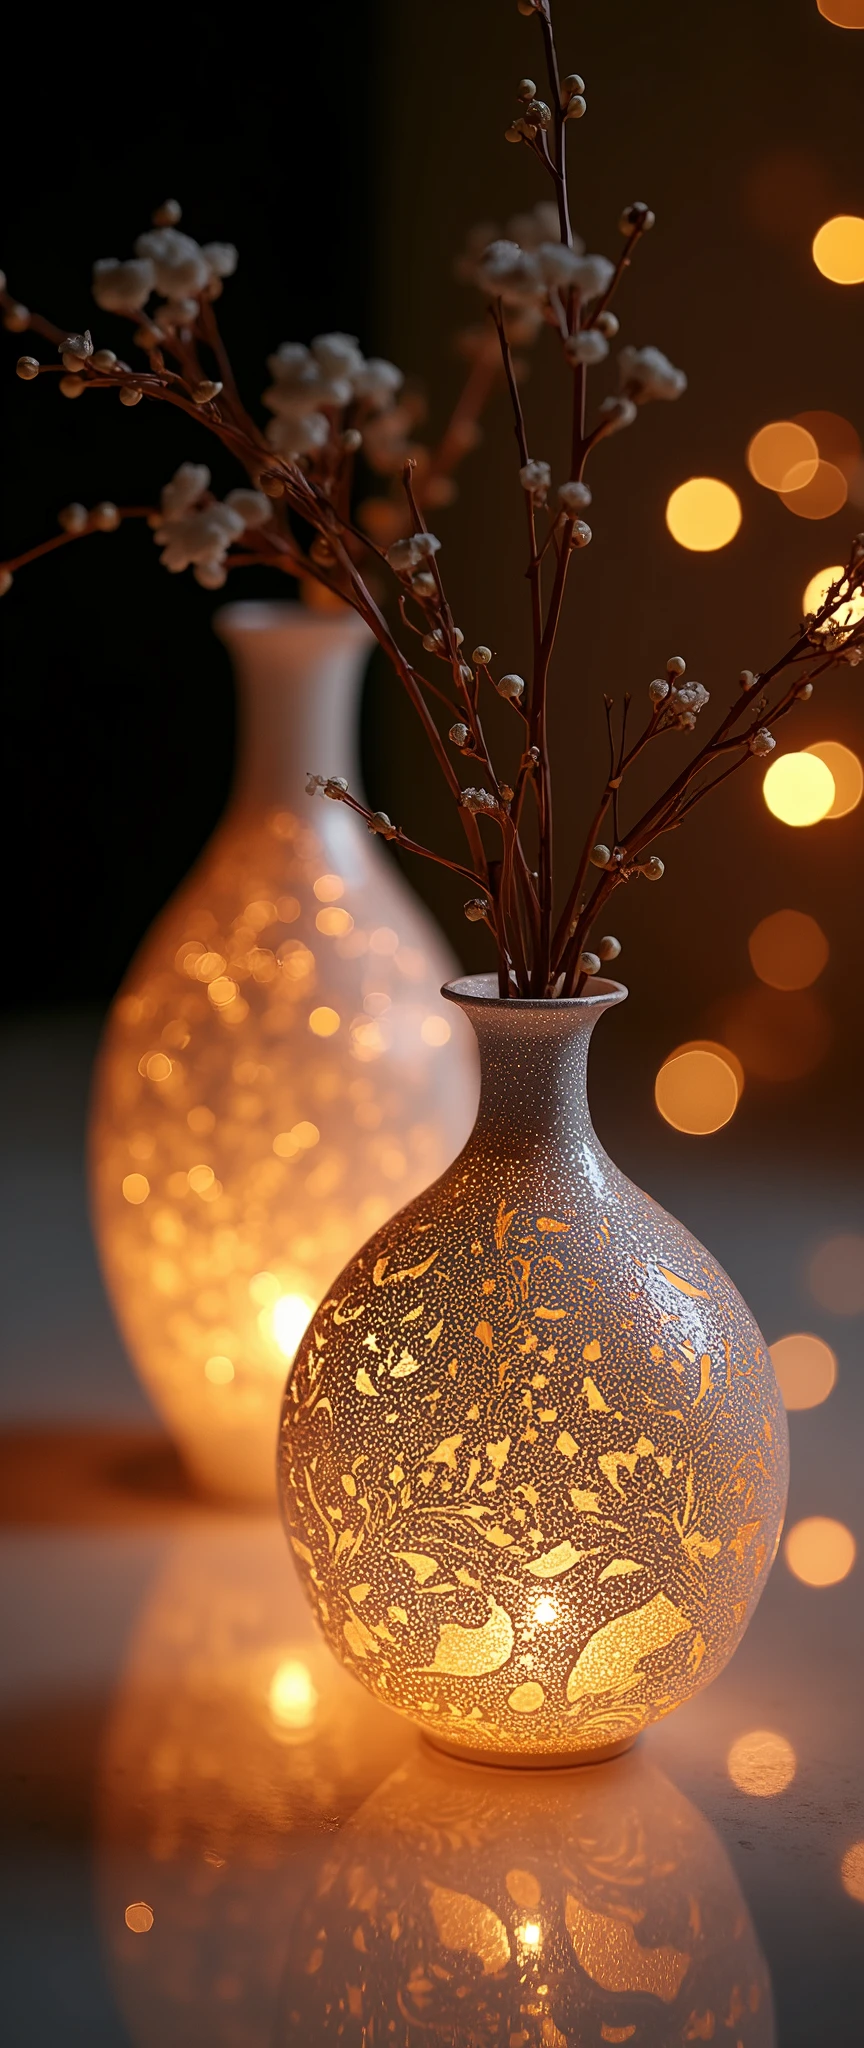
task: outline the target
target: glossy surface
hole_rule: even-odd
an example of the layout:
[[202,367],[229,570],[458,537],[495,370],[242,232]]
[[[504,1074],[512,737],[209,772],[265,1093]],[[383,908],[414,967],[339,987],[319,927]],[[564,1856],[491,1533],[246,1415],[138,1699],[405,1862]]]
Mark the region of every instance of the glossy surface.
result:
[[286,1390],[281,1439],[280,1493],[294,1557],[329,1644],[365,1684],[449,1749],[527,1764],[585,1759],[620,1747],[714,1678],[734,1651],[762,1590],[779,1542],[788,1474],[786,1418],[763,1337],[729,1278],[696,1240],[619,1172],[597,1141],[586,1102],[587,1052],[594,1020],[626,993],[615,982],[589,982],[584,998],[552,1006],[495,999],[482,978],[447,991],[468,1013],[480,1039],[482,1076],[477,1125],[464,1151],[438,1182],[376,1234],[334,1283],[301,1347]]
[[152,1396],[201,1485],[236,1498],[271,1500],[281,1381],[316,1301],[351,1250],[452,1158],[468,1128],[476,1095],[473,1046],[448,1017],[437,990],[450,965],[445,945],[396,868],[353,812],[303,794],[310,769],[353,775],[358,691],[370,639],[358,621],[314,614],[295,606],[240,605],[223,613],[221,630],[239,664],[246,731],[238,790],[195,870],[146,938],[110,1015],[97,1070],[91,1131],[93,1198],[103,1269],[124,1337]]

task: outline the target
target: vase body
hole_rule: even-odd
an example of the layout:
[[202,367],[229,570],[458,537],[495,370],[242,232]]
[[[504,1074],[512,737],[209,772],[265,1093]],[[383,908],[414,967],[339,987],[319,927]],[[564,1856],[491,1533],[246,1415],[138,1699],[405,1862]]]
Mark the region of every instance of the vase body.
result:
[[196,867],[147,935],[113,1007],[98,1060],[91,1123],[91,1174],[96,1235],[106,1282],[130,1354],[196,1480],[208,1490],[239,1499],[275,1502],[274,1460],[282,1379],[312,1309],[335,1271],[374,1228],[452,1158],[469,1127],[477,1094],[471,1033],[453,1031],[438,989],[448,954],[431,921],[361,819],[342,806],[306,797],[306,775],[320,766],[357,782],[354,744],[360,681],[371,640],[355,615],[321,616],[290,605],[237,605],[220,615],[220,630],[234,655],[240,682],[241,742],[237,785],[224,817]]
[[591,981],[583,998],[548,1004],[496,998],[490,976],[445,990],[469,1013],[480,1041],[482,1080],[478,1121],[461,1156],[427,1192],[378,1230],[331,1287],[296,1358],[284,1401],[280,1454],[283,1513],[299,1569],[330,1645],[379,1696],[409,1715],[438,1745],[482,1760],[550,1764],[602,1758],[630,1745],[642,1727],[690,1697],[727,1663],[751,1616],[779,1543],[789,1466],[785,1415],[763,1338],[729,1278],[696,1240],[613,1166],[592,1128],[585,1089],[589,1035],[596,1017],[626,993],[615,982]]

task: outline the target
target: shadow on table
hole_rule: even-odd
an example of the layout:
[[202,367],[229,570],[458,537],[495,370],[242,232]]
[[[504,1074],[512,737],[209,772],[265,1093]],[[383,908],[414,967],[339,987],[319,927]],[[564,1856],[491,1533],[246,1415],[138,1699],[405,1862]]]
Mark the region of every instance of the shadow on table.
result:
[[133,1527],[203,1512],[207,1504],[195,1493],[171,1441],[155,1430],[119,1426],[47,1428],[24,1426],[0,1430],[0,1528]]

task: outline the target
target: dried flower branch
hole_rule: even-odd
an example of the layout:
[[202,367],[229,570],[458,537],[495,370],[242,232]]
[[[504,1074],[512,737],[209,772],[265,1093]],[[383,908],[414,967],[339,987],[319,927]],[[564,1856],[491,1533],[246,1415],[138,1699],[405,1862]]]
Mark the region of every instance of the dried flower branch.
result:
[[[67,399],[112,390],[129,410],[144,401],[168,403],[218,439],[247,479],[219,500],[204,464],[184,462],[162,492],[160,507],[67,506],[59,533],[0,565],[0,596],[10,589],[14,571],[74,539],[146,518],[166,568],[217,590],[233,568],[263,563],[352,606],[375,633],[423,726],[465,834],[468,858],[464,865],[415,841],[383,811],[370,812],[343,782],[314,772],[307,787],[356,810],[372,830],[409,853],[440,863],[474,891],[464,905],[467,920],[486,923],[495,940],[500,991],[544,998],[573,994],[621,949],[614,935],[592,936],[614,893],[632,880],[659,881],[665,866],[654,847],[747,762],[771,755],[775,728],[833,667],[862,659],[864,623],[850,624],[850,603],[864,588],[864,535],[854,542],[842,574],[778,659],[759,674],[748,669],[714,729],[638,817],[624,817],[634,762],[672,737],[695,733],[711,698],[677,654],[648,686],[647,717],[631,739],[632,691],[606,705],[610,760],[569,885],[560,888],[555,868],[548,704],[560,624],[575,556],[590,543],[588,465],[608,436],[633,426],[643,404],[681,398],[687,379],[658,346],[625,344],[617,355],[618,386],[589,411],[590,376],[607,362],[620,324],[612,303],[655,216],[643,201],[626,206],[618,222],[624,244],[615,259],[587,252],[571,223],[567,146],[588,105],[583,78],[561,74],[549,0],[518,0],[519,12],[537,22],[546,84],[522,78],[505,139],[531,152],[549,179],[551,196],[505,224],[473,229],[456,267],[461,278],[484,296],[487,320],[459,337],[467,376],[437,448],[416,438],[425,405],[393,363],[364,355],[356,338],[338,332],[280,345],[269,359],[265,427],[243,403],[220,332],[215,305],[236,268],[238,252],[225,243],[199,244],[179,228],[180,207],[166,201],[128,259],[103,258],[94,266],[93,295],[100,312],[130,321],[142,368],[28,310],[0,284],[4,325],[46,340],[60,360],[21,356],[17,374],[28,384],[53,374]],[[498,384],[507,393],[516,445],[514,504],[525,523],[532,654],[527,676],[505,669],[485,643],[466,658],[464,637],[447,598],[442,545],[426,521],[455,495],[454,470],[479,439],[479,417]],[[568,442],[560,465],[533,445],[522,397],[523,351],[547,332],[571,396]],[[515,714],[513,762],[499,771],[483,729],[482,692],[493,692]]]

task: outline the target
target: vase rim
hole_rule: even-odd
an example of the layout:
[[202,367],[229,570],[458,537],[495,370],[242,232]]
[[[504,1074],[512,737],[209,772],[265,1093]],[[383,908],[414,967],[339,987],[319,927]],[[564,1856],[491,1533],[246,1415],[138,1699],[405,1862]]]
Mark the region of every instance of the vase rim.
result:
[[625,985],[611,978],[592,976],[588,978],[585,991],[578,996],[549,998],[514,996],[503,997],[499,994],[497,976],[494,972],[460,977],[442,986],[441,993],[444,998],[459,1005],[473,1005],[489,1010],[532,1012],[550,1015],[571,1012],[578,1014],[601,1010],[620,1003],[627,998],[629,992]]
[[374,638],[372,631],[353,609],[347,606],[341,611],[319,611],[296,600],[234,600],[218,608],[212,618],[213,629],[219,638],[227,639],[235,634],[277,632],[290,627],[293,632],[307,632],[312,639],[334,633],[341,638],[354,638],[371,643]]

